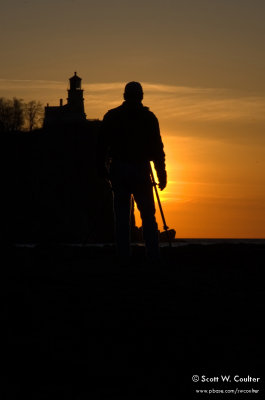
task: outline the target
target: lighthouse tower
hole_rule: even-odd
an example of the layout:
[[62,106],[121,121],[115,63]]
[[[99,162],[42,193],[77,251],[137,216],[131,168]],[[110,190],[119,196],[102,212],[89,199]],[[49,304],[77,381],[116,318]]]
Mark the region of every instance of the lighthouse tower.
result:
[[85,118],[84,105],[83,91],[81,88],[81,83],[82,79],[79,76],[78,77],[76,71],[73,76],[69,79],[70,85],[70,89],[68,89],[68,95],[67,102],[69,109],[72,112],[78,114],[81,118]]

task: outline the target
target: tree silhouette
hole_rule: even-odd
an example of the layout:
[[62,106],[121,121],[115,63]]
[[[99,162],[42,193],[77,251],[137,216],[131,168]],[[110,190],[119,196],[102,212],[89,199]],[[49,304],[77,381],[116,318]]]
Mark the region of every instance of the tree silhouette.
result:
[[23,102],[21,99],[13,98],[12,116],[12,120],[13,124],[12,129],[13,131],[17,131],[21,129],[24,123],[24,111]]
[[17,131],[21,130],[24,124],[24,104],[22,99],[18,99],[14,97],[12,100],[1,97],[0,100],[0,132],[6,132]]
[[31,131],[39,126],[43,119],[43,108],[42,103],[33,100],[25,104],[25,119],[28,126],[29,131]]

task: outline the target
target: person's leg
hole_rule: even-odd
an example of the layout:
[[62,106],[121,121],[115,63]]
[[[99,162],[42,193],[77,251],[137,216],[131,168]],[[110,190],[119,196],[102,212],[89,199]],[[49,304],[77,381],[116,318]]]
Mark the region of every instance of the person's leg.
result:
[[146,250],[147,258],[151,261],[157,262],[160,258],[160,253],[159,244],[158,229],[155,216],[155,209],[153,193],[153,188],[150,182],[146,182],[136,186],[134,192],[133,191],[135,201],[140,212],[141,217],[143,226],[143,234],[146,246]]

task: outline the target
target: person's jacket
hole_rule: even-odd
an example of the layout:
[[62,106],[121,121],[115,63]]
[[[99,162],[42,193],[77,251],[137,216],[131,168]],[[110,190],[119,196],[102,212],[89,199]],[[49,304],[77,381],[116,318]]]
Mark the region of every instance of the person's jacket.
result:
[[114,160],[138,162],[136,161],[153,161],[159,178],[166,174],[165,167],[165,157],[164,148],[160,133],[159,124],[156,117],[147,107],[143,106],[141,102],[136,103],[132,103],[125,101],[122,105],[107,112],[104,116],[98,142],[98,168],[99,172],[104,170],[105,163],[108,158]]

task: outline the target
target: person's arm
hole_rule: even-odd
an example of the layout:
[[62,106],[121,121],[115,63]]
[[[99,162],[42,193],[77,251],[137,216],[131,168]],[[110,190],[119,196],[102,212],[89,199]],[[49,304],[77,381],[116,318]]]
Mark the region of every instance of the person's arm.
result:
[[159,182],[159,186],[160,190],[162,190],[166,187],[167,183],[167,176],[165,160],[165,156],[164,147],[161,136],[160,132],[159,123],[156,117],[153,114],[153,144],[152,142],[153,148],[153,160]]

